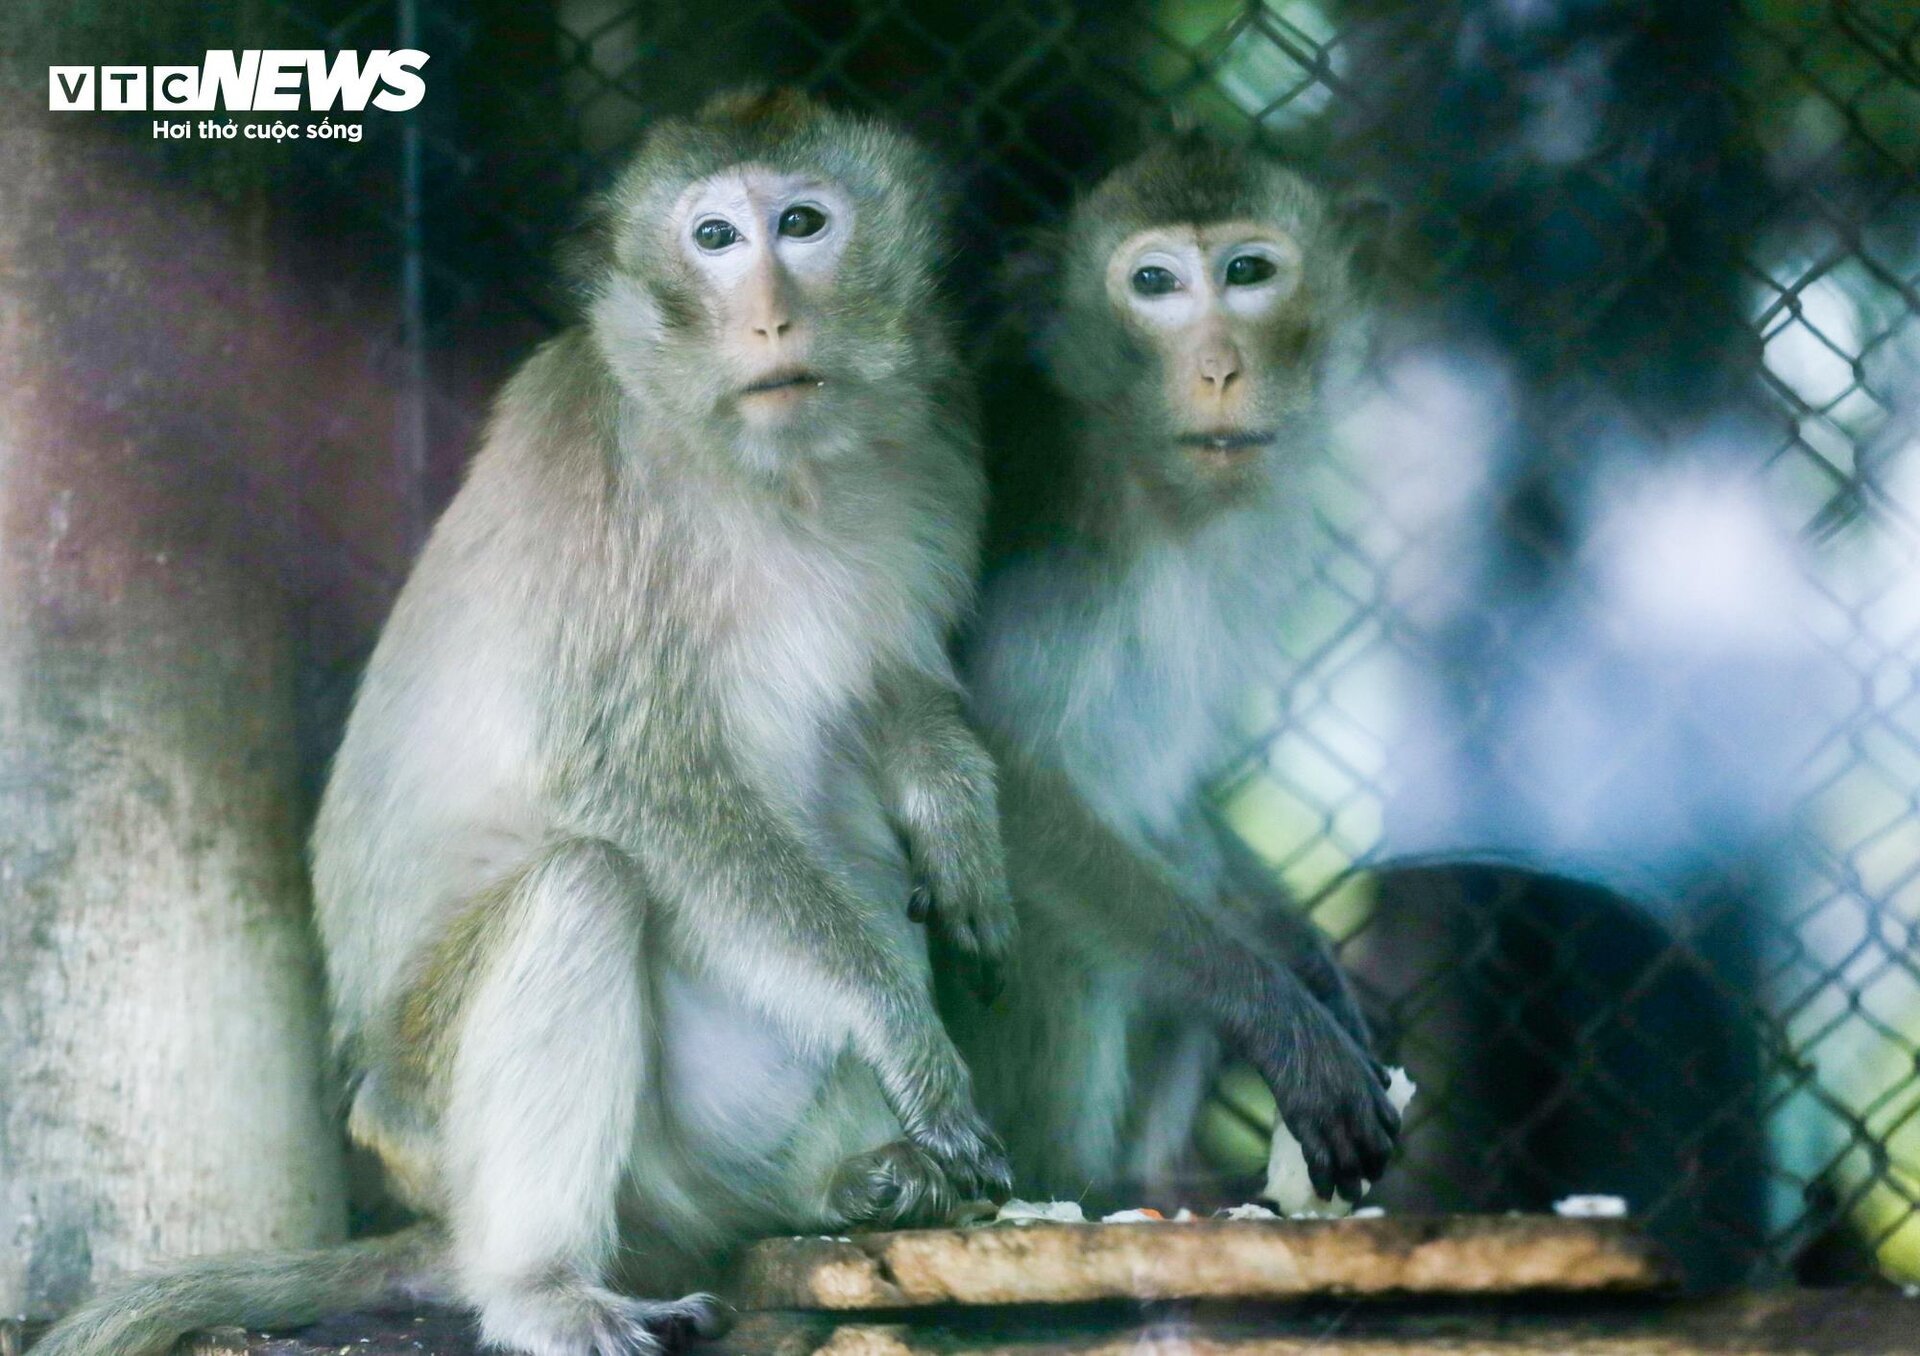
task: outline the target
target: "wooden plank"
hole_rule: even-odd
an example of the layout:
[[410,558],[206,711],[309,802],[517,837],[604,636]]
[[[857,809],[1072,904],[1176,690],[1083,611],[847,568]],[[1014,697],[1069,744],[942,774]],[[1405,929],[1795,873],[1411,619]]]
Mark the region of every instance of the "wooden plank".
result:
[[925,1311],[908,1321],[853,1319],[820,1313],[746,1315],[723,1345],[731,1356],[1894,1356],[1920,1352],[1920,1302],[1886,1291],[1777,1291],[1698,1299],[1570,1297],[1547,1301],[1437,1301],[1267,1306],[1172,1305],[1155,1314],[1072,1311]]
[[[1651,1296],[1449,1299],[1356,1302],[1107,1304],[1003,1310],[979,1308],[921,1309],[893,1315],[764,1312],[744,1314],[730,1335],[691,1350],[687,1356],[1158,1356],[1819,1356],[1909,1356],[1920,1348],[1920,1302],[1891,1292],[1787,1290],[1698,1299]],[[291,1335],[264,1336],[225,1329],[182,1346],[187,1356],[485,1356],[476,1343],[469,1315],[425,1307],[397,1313],[346,1315]],[[18,1324],[0,1319],[0,1354],[19,1356],[22,1333]]]
[[1669,1260],[1630,1221],[1458,1216],[1318,1221],[1199,1221],[1183,1224],[1035,1224],[869,1234],[846,1239],[800,1238],[766,1240],[744,1251],[728,1293],[744,1309],[863,1310],[942,1305],[991,1305],[1183,1298],[1274,1300],[1319,1296],[1458,1295],[1650,1292],[1672,1286],[1677,1279]]

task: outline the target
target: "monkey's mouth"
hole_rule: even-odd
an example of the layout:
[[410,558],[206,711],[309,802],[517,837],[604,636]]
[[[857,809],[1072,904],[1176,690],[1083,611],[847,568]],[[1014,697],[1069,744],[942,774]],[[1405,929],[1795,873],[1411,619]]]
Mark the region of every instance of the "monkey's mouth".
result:
[[741,395],[747,397],[783,393],[802,393],[825,386],[825,377],[809,369],[791,368],[778,370],[742,388]]
[[1177,445],[1192,451],[1198,460],[1214,466],[1231,466],[1250,459],[1255,450],[1275,442],[1275,432],[1264,430],[1222,431],[1182,434],[1176,440]]

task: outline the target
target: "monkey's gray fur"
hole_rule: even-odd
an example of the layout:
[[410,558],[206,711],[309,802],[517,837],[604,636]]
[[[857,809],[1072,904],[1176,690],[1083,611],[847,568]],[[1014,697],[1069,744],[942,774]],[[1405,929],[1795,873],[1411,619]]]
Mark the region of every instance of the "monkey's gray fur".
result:
[[[535,352],[502,392],[480,454],[401,595],[368,669],[319,813],[314,840],[316,904],[355,1138],[379,1153],[400,1195],[430,1222],[397,1237],[271,1260],[194,1263],[111,1294],[52,1331],[45,1356],[147,1356],[194,1326],[288,1324],[400,1294],[471,1304],[487,1342],[549,1356],[628,1356],[718,1325],[710,1299],[653,1300],[698,1279],[728,1246],[752,1234],[940,1219],[961,1200],[1006,1186],[1006,1162],[972,1104],[967,1072],[934,1012],[923,933],[906,916],[917,888],[946,941],[989,965],[1011,936],[990,762],[962,721],[947,639],[970,596],[983,496],[971,407],[935,288],[942,220],[933,166],[902,136],[787,93],[725,96],[696,119],[660,125],[607,197],[582,250],[590,319]],[[709,199],[738,207],[734,250],[691,245]]]
[[[1322,940],[1252,854],[1209,815],[1208,788],[1247,752],[1240,721],[1250,693],[1278,688],[1290,674],[1282,620],[1324,546],[1314,508],[1322,478],[1335,476],[1326,415],[1365,338],[1347,233],[1329,195],[1271,160],[1188,135],[1159,145],[1085,197],[1030,278],[1046,289],[1024,332],[1030,353],[1001,372],[988,402],[994,514],[981,608],[963,658],[976,720],[1000,762],[1010,874],[1023,919],[1005,996],[990,1008],[957,991],[942,1001],[979,1080],[982,1103],[1007,1136],[1020,1192],[1117,1201],[1188,1177],[1192,1126],[1224,1046],[1249,1058],[1272,1087],[1323,1196],[1378,1176],[1398,1128],[1358,1005]],[[1297,245],[1298,286],[1258,324],[1224,319],[1190,338],[1128,323],[1110,264],[1130,240],[1165,229],[1173,243],[1239,228],[1283,258]],[[1254,452],[1191,434],[1215,422],[1273,435]],[[1184,387],[1168,373],[1204,340],[1207,374]]]

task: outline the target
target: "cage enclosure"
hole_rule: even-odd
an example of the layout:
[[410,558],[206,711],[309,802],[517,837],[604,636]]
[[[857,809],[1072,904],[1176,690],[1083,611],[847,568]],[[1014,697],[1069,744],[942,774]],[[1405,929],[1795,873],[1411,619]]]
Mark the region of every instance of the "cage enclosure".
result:
[[[192,468],[207,530],[283,597],[291,751],[276,791],[293,817],[312,801],[385,610],[476,442],[491,392],[573,307],[553,263],[562,238],[652,120],[739,83],[793,84],[904,124],[944,157],[960,214],[951,278],[976,352],[997,350],[1006,259],[1147,136],[1181,125],[1281,151],[1342,192],[1388,208],[1367,385],[1338,426],[1343,479],[1325,507],[1325,552],[1280,617],[1295,677],[1244,711],[1245,755],[1212,807],[1307,905],[1355,976],[1390,1058],[1420,1080],[1398,1163],[1376,1196],[1391,1213],[1542,1211],[1579,1192],[1619,1195],[1697,1286],[1920,1282],[1920,14],[1902,0],[1444,0],[1202,0],[1077,4],[1040,0],[658,0],[252,0],[240,5],[28,6],[10,21],[32,63],[197,60],[203,48],[424,49],[428,96],[410,112],[364,118],[364,137],[271,145],[151,141],[145,120],[82,137],[125,245],[177,284],[165,303],[191,334],[244,314],[246,352],[172,375],[196,403],[229,404],[225,454]],[[1214,1162],[1247,1173],[1263,1165],[1274,1106],[1256,1077],[1227,1070],[1196,1133]],[[71,1299],[91,1263],[49,1255],[15,1288],[37,1310]],[[175,202],[201,214],[186,245],[161,240]],[[385,1207],[362,1182],[353,1228],[380,1227]]]

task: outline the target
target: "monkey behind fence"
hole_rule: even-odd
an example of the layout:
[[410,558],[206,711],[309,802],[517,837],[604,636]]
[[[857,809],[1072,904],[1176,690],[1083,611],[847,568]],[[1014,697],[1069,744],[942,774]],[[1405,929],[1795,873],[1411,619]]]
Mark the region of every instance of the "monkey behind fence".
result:
[[942,217],[930,164],[900,135],[786,94],[723,97],[694,120],[661,124],[606,198],[580,252],[589,319],[541,348],[504,388],[476,462],[400,597],[366,675],[321,808],[314,840],[316,903],[355,1138],[378,1152],[401,1196],[428,1221],[391,1238],[272,1259],[200,1262],[130,1284],[64,1321],[42,1343],[47,1356],[139,1356],[207,1324],[286,1325],[398,1295],[449,1299],[476,1309],[484,1341],[545,1356],[632,1356],[720,1322],[710,1298],[638,1299],[689,1283],[724,1247],[751,1233],[932,1220],[1008,1181],[1006,1162],[971,1102],[970,1078],[932,1008],[923,936],[907,915],[910,891],[948,943],[988,966],[1010,938],[990,762],[964,726],[945,641],[970,591],[982,497],[970,407],[934,284]]
[[1321,940],[1242,845],[1212,827],[1205,791],[1243,752],[1237,720],[1245,695],[1286,677],[1283,612],[1313,563],[1313,480],[1326,469],[1329,375],[1354,356],[1361,308],[1348,265],[1353,233],[1328,195],[1269,159],[1183,136],[1121,168],[1078,204],[1051,252],[1049,285],[1027,334],[1033,350],[990,404],[995,523],[979,621],[971,630],[965,664],[976,716],[1001,762],[1010,873],[1023,916],[1007,994],[995,1009],[954,990],[944,1001],[992,1116],[1008,1135],[1021,1190],[1107,1198],[1181,1177],[1196,1113],[1224,1044],[1257,1066],[1302,1145],[1315,1189],[1355,1199],[1383,1170],[1399,1124],[1352,992]]

